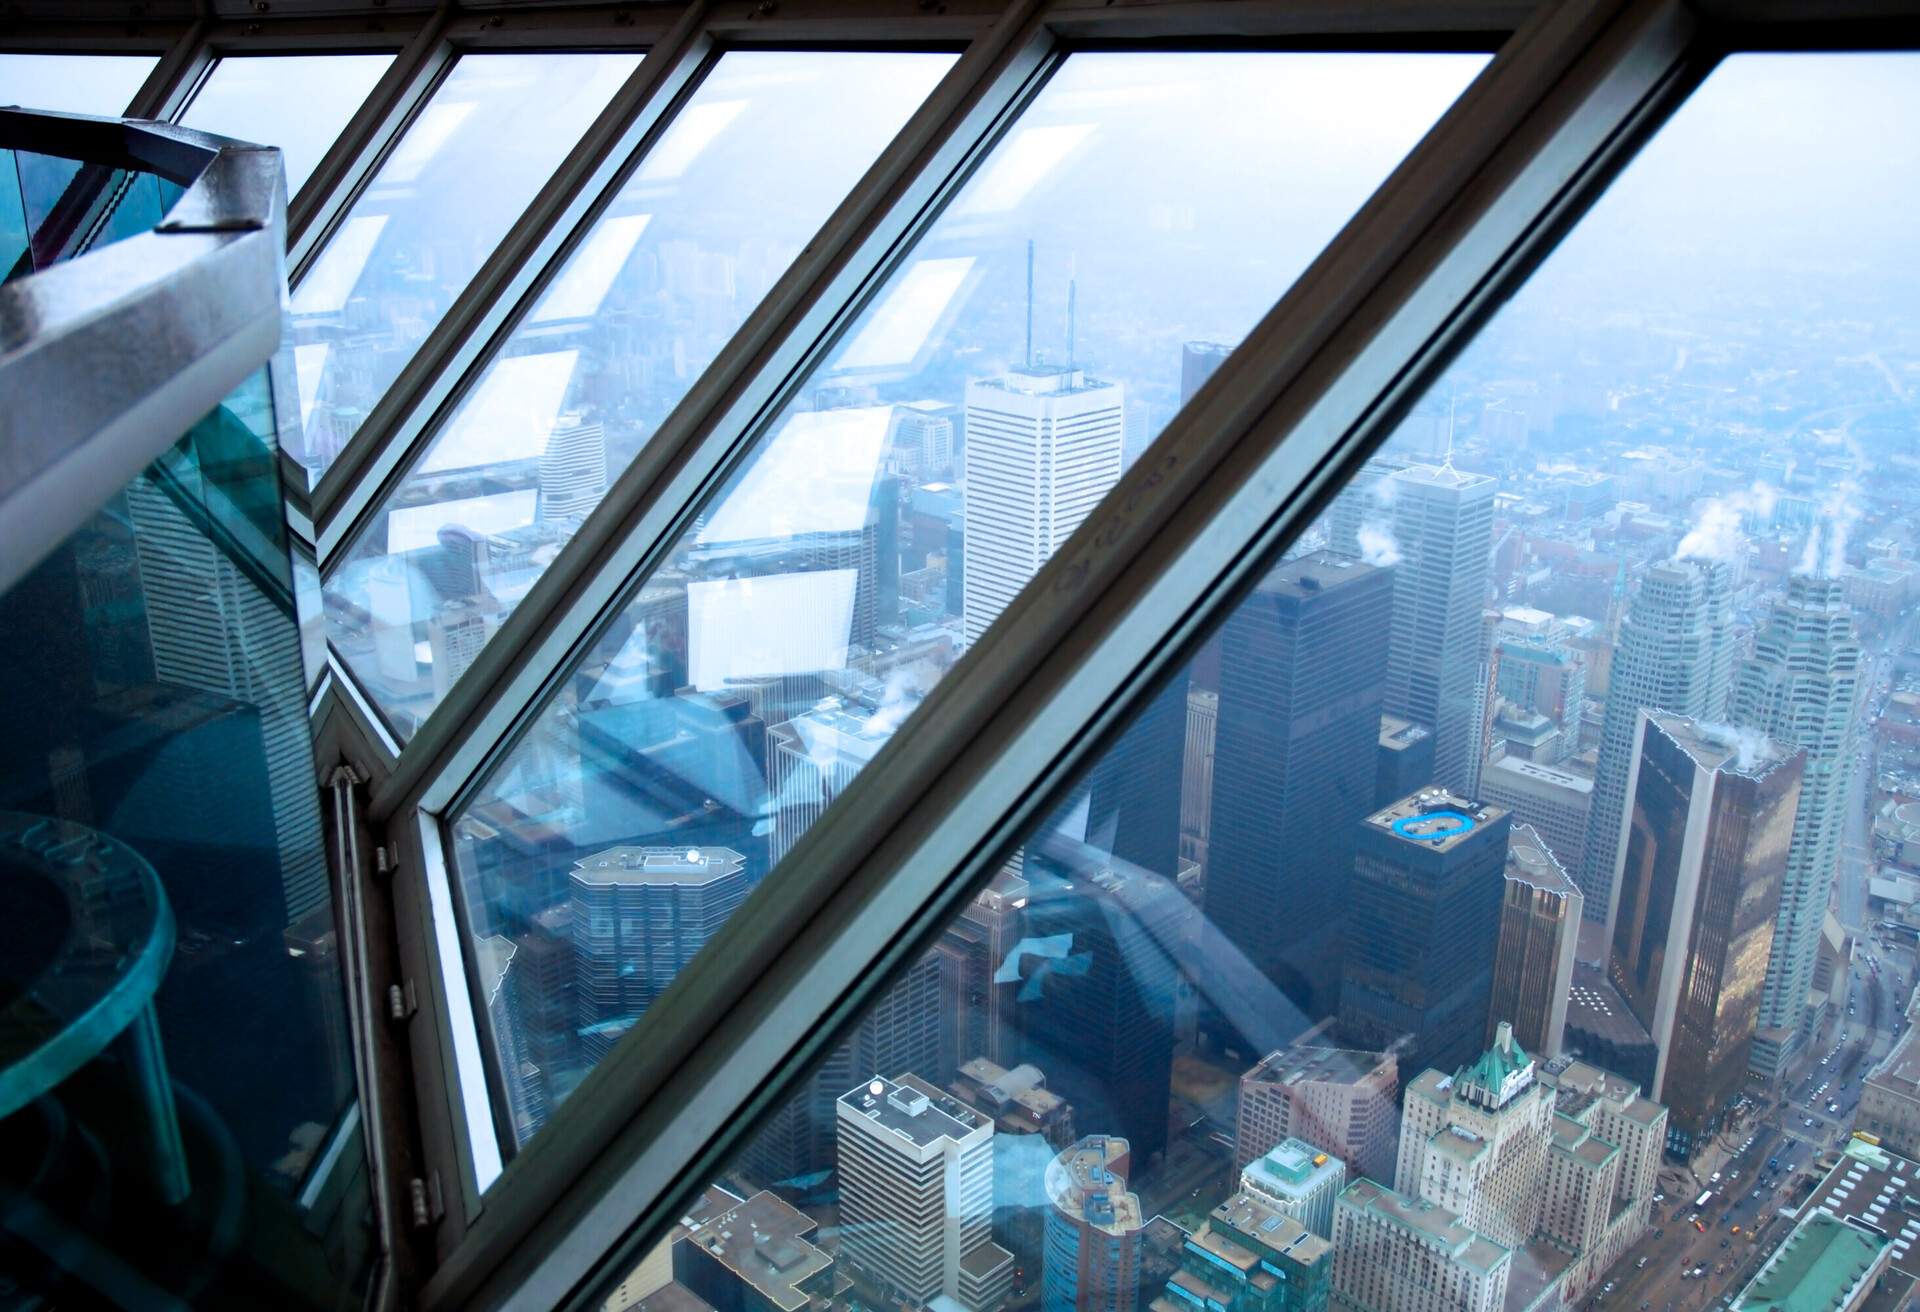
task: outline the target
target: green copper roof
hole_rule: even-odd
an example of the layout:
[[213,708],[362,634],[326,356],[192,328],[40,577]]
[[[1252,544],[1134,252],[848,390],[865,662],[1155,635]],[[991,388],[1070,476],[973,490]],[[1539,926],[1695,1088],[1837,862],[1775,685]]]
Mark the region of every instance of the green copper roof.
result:
[[1499,1027],[1494,1046],[1485,1051],[1476,1062],[1456,1073],[1456,1083],[1473,1083],[1497,1091],[1508,1077],[1526,1068],[1533,1060],[1512,1037],[1511,1027],[1504,1022]]
[[1852,1228],[1825,1211],[1816,1213],[1792,1235],[1735,1304],[1739,1312],[1824,1312],[1845,1305],[1848,1293],[1866,1276],[1887,1240]]

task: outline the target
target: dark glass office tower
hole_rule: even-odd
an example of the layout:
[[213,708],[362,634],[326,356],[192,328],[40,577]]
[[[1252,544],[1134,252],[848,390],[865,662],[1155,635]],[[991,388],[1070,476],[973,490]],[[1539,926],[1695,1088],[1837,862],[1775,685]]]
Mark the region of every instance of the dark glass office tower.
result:
[[1181,406],[1185,405],[1217,370],[1235,348],[1233,344],[1201,341],[1183,343],[1181,369]]
[[1347,904],[1355,828],[1373,806],[1392,590],[1391,572],[1323,551],[1286,562],[1267,577],[1228,621],[1223,631],[1206,900],[1208,919],[1311,1019],[1333,1014],[1339,987],[1338,947]]
[[1397,1052],[1401,1069],[1454,1071],[1478,1056],[1490,1001],[1511,818],[1502,808],[1474,803],[1437,788],[1417,792],[1359,823],[1338,1030],[1342,1044]]
[[1713,1132],[1746,1078],[1766,977],[1803,775],[1804,752],[1784,752],[1756,732],[1712,727],[1685,717],[1642,711],[1627,793],[1630,804],[1609,975],[1633,1015],[1651,1034],[1659,1053],[1650,1096],[1670,1106],[1669,1149],[1684,1157]]
[[1074,1105],[1080,1125],[1100,1125],[1129,1139],[1140,1162],[1153,1160],[1166,1147],[1173,1057],[1177,959],[1196,911],[1172,880],[1113,861],[1103,851],[1056,832],[1037,839],[1026,848],[1023,873],[1029,887],[1023,940],[1000,967],[999,978],[1019,980],[1017,999],[1024,1058],[1046,1072],[1049,1088]]
[[1173,880],[1178,874],[1189,669],[1181,669],[1095,764],[1088,778],[1087,840],[1119,859]]

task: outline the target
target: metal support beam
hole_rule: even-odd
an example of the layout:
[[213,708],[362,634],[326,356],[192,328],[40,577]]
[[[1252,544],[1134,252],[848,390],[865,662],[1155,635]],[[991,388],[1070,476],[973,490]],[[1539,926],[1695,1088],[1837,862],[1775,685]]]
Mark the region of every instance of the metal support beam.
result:
[[[427,1290],[430,1306],[582,1306],[626,1268],[748,1136],[756,1117],[788,1095],[801,1071],[945,922],[1057,790],[1259,576],[1274,549],[1301,530],[1489,311],[1518,281],[1700,72],[1688,59],[1695,24],[1672,0],[1588,0],[1543,11],[1518,35],[920,709],[809,832],[784,864],[648,1012],[634,1035],[597,1068],[499,1186],[499,1210],[517,1214],[539,1196],[539,1224],[522,1236],[476,1228],[477,1249],[499,1265],[477,1284],[468,1263],[444,1269]],[[567,1170],[564,1189],[544,1173]]]

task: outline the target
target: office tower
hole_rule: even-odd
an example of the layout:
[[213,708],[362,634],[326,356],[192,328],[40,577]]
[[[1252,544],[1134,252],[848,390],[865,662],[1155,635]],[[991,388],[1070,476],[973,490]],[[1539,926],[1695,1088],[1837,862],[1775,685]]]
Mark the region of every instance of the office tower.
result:
[[856,707],[848,707],[840,698],[827,698],[817,708],[767,730],[771,824],[769,831],[769,869],[778,864],[804,833],[890,738],[890,732]]
[[955,449],[955,421],[958,409],[949,403],[931,400],[898,403],[893,407],[888,438],[888,466],[904,477],[923,481],[941,476],[953,464]]
[[570,902],[561,902],[534,915],[525,930],[514,935],[517,998],[526,1058],[540,1073],[538,1078],[549,1108],[566,1098],[583,1073],[577,1034],[577,1001]]
[[1529,825],[1570,877],[1582,870],[1593,795],[1593,778],[1573,768],[1553,766],[1510,756],[1488,762],[1482,770],[1480,798],[1511,811],[1516,825]]
[[537,518],[544,523],[578,524],[603,498],[608,484],[607,450],[603,425],[599,421],[586,422],[577,414],[558,416],[539,462]]
[[474,944],[476,967],[497,1057],[509,1076],[504,1082],[513,1130],[519,1142],[529,1138],[545,1123],[549,1110],[543,1073],[529,1060],[521,1016],[519,981],[515,966],[518,949],[512,941],[499,934],[478,935]]
[[1332,1237],[1334,1201],[1345,1186],[1348,1173],[1344,1162],[1320,1147],[1290,1136],[1247,1164],[1240,1173],[1240,1190],[1254,1195],[1275,1211],[1292,1219],[1325,1240]]
[[1043,1072],[1025,1063],[1009,1070],[982,1057],[963,1062],[950,1088],[957,1098],[994,1122],[994,1231],[996,1239],[1030,1269],[1037,1268],[1043,1249],[1045,1214],[1036,1201],[1045,1197],[1045,1173],[1057,1154],[1076,1141],[1074,1107],[1046,1086]]
[[1124,1137],[1089,1135],[1057,1155],[1047,1166],[1044,1185],[1047,1201],[1042,1307],[1045,1312],[1126,1312],[1139,1306],[1144,1217],[1138,1197],[1127,1190],[1131,1146]]
[[1457,1215],[1463,1223],[1508,1248],[1521,1246],[1534,1235],[1542,1201],[1541,1192],[1553,1122],[1553,1094],[1534,1080],[1535,1059],[1515,1042],[1511,1026],[1501,1023],[1491,1045],[1471,1064],[1450,1075],[1429,1068],[1407,1086],[1395,1183],[1400,1193],[1423,1197]]
[[1578,751],[1579,727],[1585,702],[1586,665],[1578,652],[1564,643],[1541,638],[1509,636],[1498,639],[1496,689],[1500,698],[1543,717],[1558,731],[1549,764],[1557,764]]
[[1571,879],[1535,831],[1523,824],[1514,824],[1510,836],[1487,1029],[1490,1044],[1502,1024],[1509,1024],[1514,1038],[1524,1048],[1548,1060],[1561,1056],[1579,931],[1582,922],[1581,895]]
[[1349,908],[1348,888],[1354,828],[1371,807],[1385,670],[1391,573],[1331,553],[1317,552],[1282,563],[1236,609],[1223,628],[1207,887],[1207,915],[1252,964],[1310,1018],[1332,1014],[1339,992],[1339,936]]
[[1336,1203],[1332,1303],[1346,1312],[1404,1312],[1409,1309],[1445,1308],[1449,1312],[1503,1312],[1512,1264],[1512,1251],[1478,1234],[1445,1209],[1420,1199],[1406,1197],[1372,1180],[1361,1179],[1348,1186]]
[[1818,1016],[1808,1006],[1821,930],[1839,856],[1855,747],[1863,654],[1839,580],[1795,575],[1756,638],[1754,653],[1739,664],[1731,697],[1731,720],[1805,752],[1804,773],[1754,1047],[1754,1069],[1773,1079],[1809,1036]]
[[1022,936],[1029,886],[1011,865],[997,874],[942,931],[942,942],[956,959],[953,1003],[948,1009],[950,1021],[957,1029],[956,1048],[963,1058],[982,1058],[1005,1068],[1019,1064],[1021,1043],[1015,983],[996,981],[994,976]]
[[836,1271],[832,1255],[811,1241],[818,1223],[773,1194],[762,1190],[743,1201],[717,1186],[709,1186],[706,1199],[677,1227],[668,1244],[672,1282],[692,1298],[658,1305],[687,1309],[700,1305],[718,1312],[793,1312],[830,1306],[836,1290]]
[[747,897],[752,886],[741,854],[730,849],[619,846],[576,860],[570,877],[578,1030],[589,1064],[600,1060]]
[[1217,691],[1189,685],[1181,787],[1181,839],[1180,856],[1205,870],[1210,840],[1214,766],[1217,738],[1219,696]]
[[1467,801],[1438,788],[1415,793],[1359,823],[1338,1030],[1343,1042],[1371,1049],[1397,1049],[1404,1067],[1455,1069],[1469,1061],[1480,1048],[1491,991],[1510,818],[1503,809]]
[[1393,488],[1383,482],[1389,475],[1414,463],[1410,457],[1386,449],[1370,457],[1336,496],[1326,516],[1329,549],[1344,555],[1378,564],[1391,564],[1396,552],[1389,549],[1392,545],[1390,499]]
[[1381,714],[1375,775],[1374,806],[1381,807],[1433,783],[1434,743],[1432,733],[1426,727],[1393,715]]
[[1668,1108],[1648,1097],[1637,1083],[1591,1063],[1566,1056],[1537,1066],[1535,1077],[1555,1091],[1555,1113],[1577,1121],[1606,1142],[1616,1145],[1622,1157],[1616,1188],[1616,1201],[1637,1207],[1642,1225],[1649,1223],[1652,1196],[1659,1190],[1658,1175],[1665,1147]]
[[1188,669],[1182,668],[1130,720],[1118,739],[1105,749],[1086,776],[1087,805],[1086,839],[1117,860],[1170,879],[1179,873],[1181,801],[1187,726]]
[[1611,938],[1618,896],[1616,873],[1625,842],[1627,781],[1636,754],[1638,713],[1645,708],[1712,721],[1723,719],[1731,679],[1733,628],[1730,570],[1723,562],[1675,559],[1648,569],[1626,612],[1610,670],[1583,867],[1574,872],[1584,895],[1586,917],[1604,923]]
[[1030,365],[1008,368],[1000,378],[970,381],[966,389],[964,638],[971,646],[1088,514],[1120,476],[1124,442],[1124,391],[1119,384],[1097,381],[1078,368]]
[[1671,1106],[1670,1149],[1684,1157],[1718,1128],[1720,1117],[1745,1081],[1785,874],[1804,759],[1798,748],[1786,753],[1750,731],[1719,732],[1688,718],[1643,711],[1628,783],[1630,806],[1609,975],[1632,1014],[1651,1034],[1659,1052],[1651,1094]]
[[1183,408],[1227,359],[1235,348],[1234,344],[1198,341],[1184,343],[1182,349],[1180,404]]
[[427,622],[427,637],[432,669],[433,688],[436,698],[444,698],[453,685],[472,664],[492,633],[488,612],[473,600],[451,599],[437,606]]
[[[257,707],[274,836],[273,848],[284,906],[282,924],[291,925],[330,899],[298,627],[190,520],[168,493],[143,476],[128,485],[125,496],[145,601],[145,616],[152,653],[154,678]],[[204,791],[218,791],[223,770],[199,781]]]
[[1478,770],[1473,755],[1476,698],[1482,659],[1482,613],[1488,598],[1493,500],[1497,482],[1489,476],[1458,471],[1450,465],[1415,465],[1386,474],[1373,489],[1374,500],[1386,500],[1388,551],[1394,557],[1392,620],[1384,710],[1430,727],[1434,735],[1434,782],[1443,787],[1471,791]]
[[1315,1234],[1259,1196],[1243,1191],[1214,1208],[1206,1221],[1182,1246],[1179,1269],[1169,1278],[1163,1293],[1149,1303],[1150,1312],[1325,1312],[1331,1288],[1332,1246],[1325,1236]]
[[1171,1093],[1178,952],[1183,948],[1194,909],[1172,880],[1112,862],[1105,852],[1051,833],[1027,846],[1023,876],[1030,885],[1022,941],[996,970],[996,981],[1014,986],[1023,1028],[1023,1057],[1046,1072],[1051,1087],[1074,1105],[1079,1122],[1122,1130],[1140,1161],[1152,1162],[1166,1146]]
[[1241,1170],[1289,1137],[1320,1145],[1345,1162],[1353,1174],[1390,1180],[1397,1152],[1399,1069],[1393,1054],[1309,1045],[1310,1038],[1273,1053],[1240,1077],[1235,1130],[1235,1166]]
[[896,1298],[921,1307],[944,1295],[969,1312],[991,1312],[1003,1305],[1013,1278],[1013,1257],[991,1239],[993,1128],[988,1120],[912,1073],[895,1080],[877,1076],[838,1098],[836,1108],[842,1250],[848,1262],[884,1298]]

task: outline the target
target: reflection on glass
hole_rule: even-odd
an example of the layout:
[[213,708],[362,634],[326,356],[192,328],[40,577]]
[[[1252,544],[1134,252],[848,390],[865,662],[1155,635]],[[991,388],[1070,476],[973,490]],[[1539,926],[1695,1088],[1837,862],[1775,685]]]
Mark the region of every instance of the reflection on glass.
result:
[[[1903,1239],[1920,1229],[1905,1020],[1915,961],[1905,899],[1920,761],[1920,480],[1912,386],[1920,367],[1920,279],[1909,256],[1920,137],[1866,129],[1920,123],[1920,57],[1735,57],[1714,74],[1349,486],[1046,816],[618,1289],[610,1306],[1043,1308],[1047,1312],[1252,1312],[1716,1306],[1754,1283],[1746,1305],[1844,1302],[1805,1253],[1843,1254],[1860,1295],[1901,1298],[1920,1272]],[[616,816],[610,796],[657,796],[669,748],[615,729],[591,666],[458,832],[490,892],[550,866],[558,832]],[[875,713],[848,697],[765,730],[773,855],[873,748]],[[617,945],[538,913],[521,940],[591,969],[668,931],[640,907]],[[967,402],[966,602],[973,585],[986,396]],[[566,1008],[534,969],[512,981],[520,1016],[590,1019],[600,995],[583,988]],[[631,634],[669,632],[658,580],[607,668],[645,669]],[[691,704],[684,694],[628,697],[623,707]],[[635,851],[632,828],[591,837]]]
[[275,450],[278,419],[264,371],[243,384],[0,600],[7,748],[0,756],[0,1180],[12,1219],[1,1281],[20,1306],[307,1306],[357,1298],[373,1254],[352,1104],[354,1087]]
[[[445,78],[294,290],[292,304],[301,383],[303,445],[296,455],[315,477],[325,470],[557,166],[639,63],[638,53],[465,54]],[[331,137],[311,104],[302,103],[300,143]],[[329,83],[327,98],[344,120],[351,83]]]
[[159,60],[157,56],[35,53],[0,53],[0,101],[23,108],[104,116],[121,116]]
[[258,144],[276,146],[282,151],[288,198],[292,198],[392,62],[392,54],[329,54],[325,55],[227,56],[218,60],[179,120],[184,126]]
[[[723,919],[699,880],[647,866],[686,854],[741,863],[750,882],[763,877],[1106,491],[1197,384],[1184,341],[1235,338],[1250,327],[1481,66],[1479,57],[1087,54],[1070,57],[760,443],[755,455],[607,630],[558,697],[451,827],[476,939],[508,938],[534,959],[608,952],[625,964],[643,959],[655,934],[709,936]],[[600,1055],[582,1036],[634,1023],[636,1005],[585,991],[535,1002],[497,1038],[512,1095],[541,1110],[563,1097]],[[486,561],[469,533],[445,529],[440,553],[403,574],[375,575],[402,617],[435,598],[428,565],[465,587]],[[581,870],[611,853],[635,864],[621,913],[633,926],[619,941],[585,938],[600,905],[583,891]],[[429,642],[454,643],[444,610],[432,614]],[[382,633],[377,599],[369,600],[368,646]],[[487,611],[469,606],[453,622],[483,625]],[[404,669],[411,630],[390,651]]]
[[[401,485],[328,581],[332,640],[403,737],[429,713],[728,339],[952,62],[947,54],[731,52],[722,57],[580,242]],[[344,271],[317,267],[301,291],[344,300],[379,233],[355,234],[349,227],[335,243]],[[884,433],[881,411],[867,465]]]

